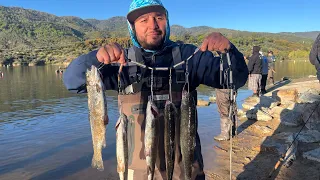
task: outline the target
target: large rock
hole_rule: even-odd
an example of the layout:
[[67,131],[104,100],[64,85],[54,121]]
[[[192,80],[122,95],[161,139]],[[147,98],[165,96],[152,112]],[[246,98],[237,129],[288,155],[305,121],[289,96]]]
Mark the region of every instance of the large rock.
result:
[[270,111],[270,113],[274,118],[279,119],[280,119],[281,115],[283,115],[287,112],[288,112],[290,111],[285,108],[280,106],[275,106],[277,107],[273,107]]
[[260,145],[260,149],[258,150],[262,151],[266,151],[269,152],[278,153],[279,155],[284,153],[285,149],[287,146],[287,145],[280,141],[275,140],[271,137],[273,136],[268,136],[264,142]]
[[237,109],[237,114],[238,116],[242,116],[246,114],[246,112],[245,112],[241,109]]
[[319,162],[320,162],[320,148],[316,149],[314,149],[314,150],[303,153],[303,157],[307,159],[312,160]]
[[273,119],[273,117],[269,114],[268,113],[256,108],[254,109],[249,110],[246,112],[246,116],[248,119],[262,121],[269,121]]
[[320,101],[320,98],[319,91],[315,89],[309,89],[308,91],[303,93],[298,97],[297,102],[300,103],[313,103],[319,101]]
[[243,109],[248,110],[250,110],[256,108],[265,107],[272,108],[272,107],[280,105],[280,102],[270,97],[264,96],[260,96],[262,97],[250,97],[246,99],[242,105]]
[[282,105],[283,104],[286,104],[294,102],[296,102],[298,97],[298,93],[297,89],[293,88],[294,89],[284,89],[277,91],[274,92],[272,96],[275,99],[280,101]]
[[303,123],[302,118],[302,113],[294,111],[290,111],[292,112],[285,113],[284,115],[280,114],[280,119],[281,123],[287,126],[295,127],[299,126]]
[[197,106],[209,106],[210,104],[210,102],[208,101],[202,100],[198,100],[197,102]]
[[316,130],[320,130],[320,107],[319,102],[315,103],[309,104],[311,103],[304,104],[303,114],[302,118],[305,123],[307,123],[306,126],[308,129],[312,130],[312,129]]
[[[313,143],[320,142],[320,132],[316,130],[307,130],[309,131],[305,131],[301,132],[297,138],[299,142],[309,143]],[[296,137],[296,134],[295,135]]]
[[215,103],[216,101],[216,97],[215,96],[211,96],[210,98],[209,96],[209,100],[211,103]]
[[281,103],[278,101],[274,102],[272,102],[269,107],[271,109],[280,105]]
[[295,135],[294,137],[294,133],[290,132],[283,132],[281,133],[280,133],[272,135],[272,139],[278,142],[280,142],[278,141],[284,142],[288,144],[291,144],[294,139]]
[[260,98],[258,97],[250,97],[246,99],[242,105],[243,109],[246,110],[250,110],[255,108],[260,102]]
[[262,96],[260,97],[260,101],[259,103],[260,107],[265,107],[272,108],[276,106],[280,105],[280,102],[273,98],[266,96]]

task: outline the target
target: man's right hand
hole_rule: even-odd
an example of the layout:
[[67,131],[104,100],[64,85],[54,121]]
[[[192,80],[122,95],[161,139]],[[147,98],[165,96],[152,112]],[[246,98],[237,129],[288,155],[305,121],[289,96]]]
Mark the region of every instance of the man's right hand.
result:
[[106,64],[115,63],[125,64],[126,61],[125,60],[124,49],[117,43],[113,43],[104,46],[99,49],[96,56],[99,62]]

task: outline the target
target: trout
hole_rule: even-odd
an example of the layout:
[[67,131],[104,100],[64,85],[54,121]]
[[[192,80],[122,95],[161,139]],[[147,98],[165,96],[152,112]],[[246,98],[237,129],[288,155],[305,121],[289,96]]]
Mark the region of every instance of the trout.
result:
[[195,140],[196,134],[196,107],[195,102],[191,94],[186,91],[182,92],[181,110],[180,131],[180,141],[182,158],[182,162],[184,170],[185,176],[185,180],[191,180],[192,170],[192,166],[194,159]]
[[172,180],[175,158],[175,127],[177,116],[177,110],[175,106],[171,101],[167,100],[165,105],[164,118],[165,127],[164,134],[164,139],[165,145],[164,143],[165,150],[166,170],[167,180]]
[[121,114],[116,125],[116,146],[117,166],[117,171],[119,174],[119,176],[120,180],[127,180],[128,174],[128,145],[127,136],[128,120],[126,115],[122,113]]
[[94,150],[91,167],[99,169],[97,170],[102,171],[104,170],[102,156],[102,148],[106,148],[106,124],[108,123],[107,106],[103,83],[97,68],[95,66],[91,66],[91,70],[87,69],[86,76],[87,83],[86,83],[88,99],[89,118],[90,122],[92,138],[93,146],[93,152]]
[[146,115],[145,135],[144,139],[145,149],[145,153],[147,166],[147,170],[148,180],[153,180],[155,167],[157,147],[156,129],[157,125],[157,120],[159,112],[157,107],[155,105],[150,99],[147,104]]

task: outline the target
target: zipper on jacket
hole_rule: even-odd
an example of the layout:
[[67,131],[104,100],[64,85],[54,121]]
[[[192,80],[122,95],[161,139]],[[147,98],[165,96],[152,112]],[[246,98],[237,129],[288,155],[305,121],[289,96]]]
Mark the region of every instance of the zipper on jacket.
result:
[[155,54],[156,53],[152,54],[152,62],[154,65],[155,61]]

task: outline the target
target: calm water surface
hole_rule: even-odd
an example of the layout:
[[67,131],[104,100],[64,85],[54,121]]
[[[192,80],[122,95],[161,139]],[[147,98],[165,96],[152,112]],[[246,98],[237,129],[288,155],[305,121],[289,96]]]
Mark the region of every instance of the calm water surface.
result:
[[[118,116],[116,92],[111,91],[107,92],[108,110],[110,121],[107,127],[107,146],[103,151],[103,157],[105,169],[102,173],[91,167],[91,161],[93,152],[92,145],[90,127],[88,119],[87,98],[86,94],[74,94],[67,91],[62,82],[62,75],[55,74],[56,66],[45,66],[41,67],[28,67],[0,68],[4,73],[4,78],[0,79],[0,179],[86,179],[119,179],[116,170],[115,145],[115,133],[114,126]],[[213,168],[215,155],[212,149],[216,143],[212,138],[220,132],[219,117],[216,105],[215,103],[207,107],[198,108],[199,122],[199,130],[202,146],[202,152],[204,157],[205,169],[209,170]],[[299,62],[299,63],[287,65],[282,64],[278,65],[276,79],[285,76],[296,78],[315,74],[314,68],[307,63]],[[202,87],[198,89],[199,98],[207,100],[209,96],[214,95],[214,89],[206,87]],[[237,100],[239,106],[245,98],[249,96],[252,92],[245,89],[240,89]],[[303,66],[303,70],[298,69]]]

